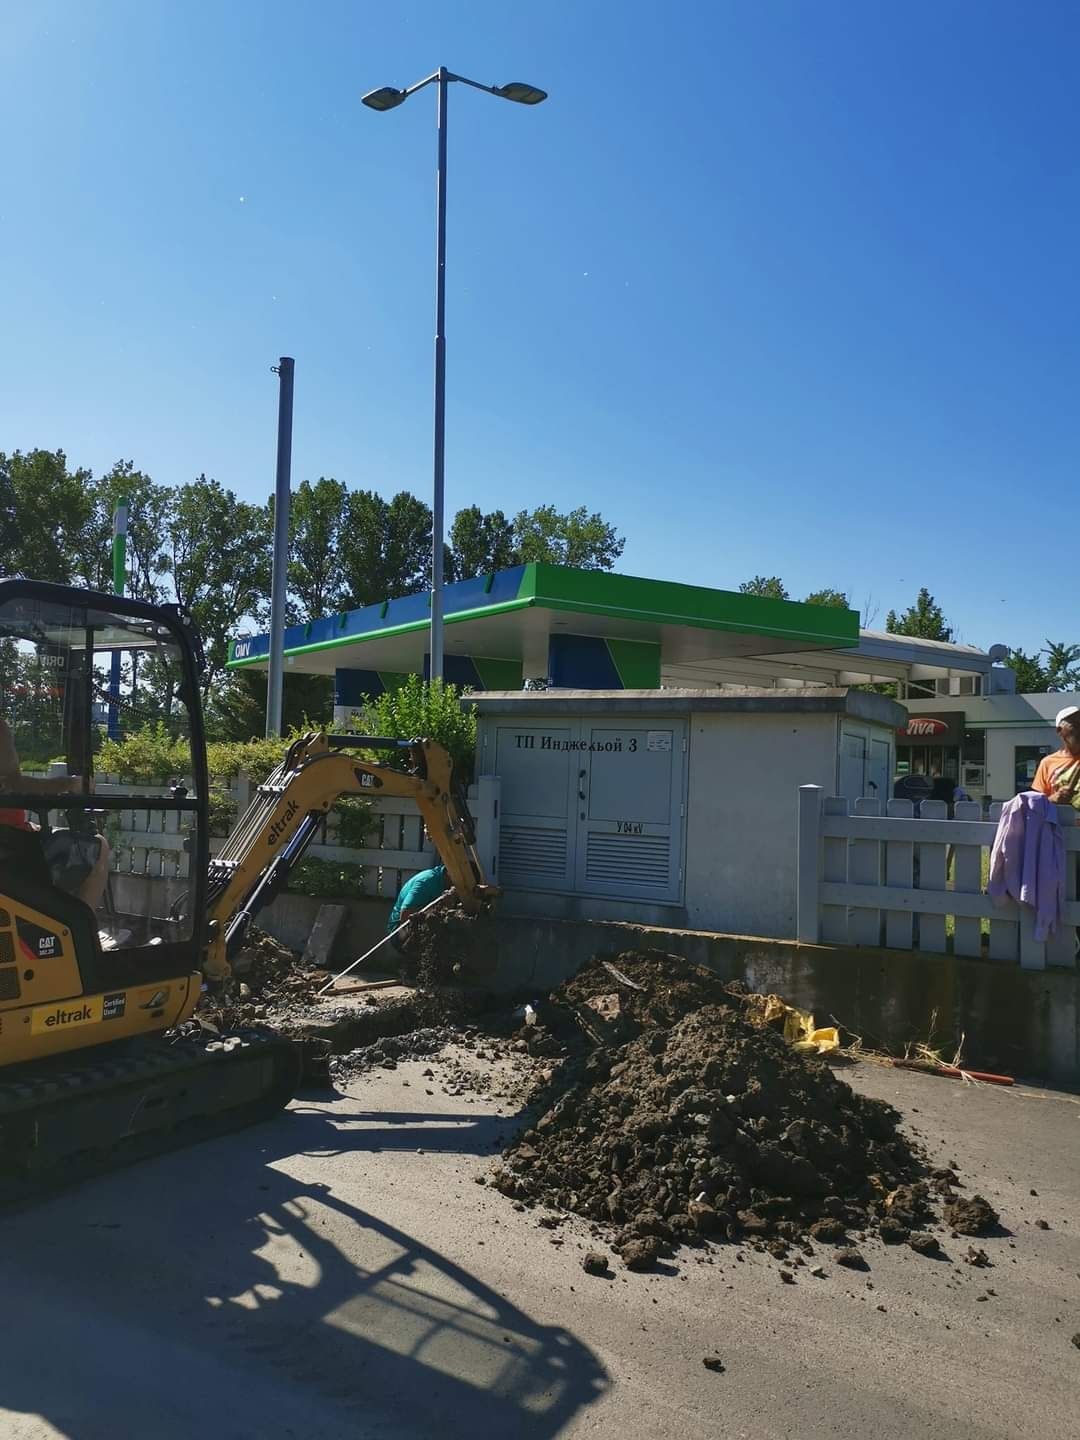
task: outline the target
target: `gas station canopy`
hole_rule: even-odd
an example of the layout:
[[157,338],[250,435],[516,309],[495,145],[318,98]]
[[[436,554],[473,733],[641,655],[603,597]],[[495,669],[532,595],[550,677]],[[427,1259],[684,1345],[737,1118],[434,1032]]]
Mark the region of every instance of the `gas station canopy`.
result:
[[[544,679],[550,687],[605,688],[844,685],[896,680],[926,683],[989,674],[992,657],[974,648],[860,631],[857,612],[676,583],[532,562],[446,586],[444,592],[446,679],[486,690],[519,690],[525,680]],[[403,675],[426,672],[431,606],[427,592],[377,603],[287,628],[284,641],[286,664],[295,672],[336,676],[339,706],[398,684]],[[266,668],[269,652],[268,633],[233,641],[229,668]]]

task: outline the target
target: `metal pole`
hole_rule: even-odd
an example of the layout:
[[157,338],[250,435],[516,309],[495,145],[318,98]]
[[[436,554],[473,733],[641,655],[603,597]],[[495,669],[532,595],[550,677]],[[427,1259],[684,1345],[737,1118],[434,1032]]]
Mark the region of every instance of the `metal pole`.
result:
[[432,529],[432,572],[430,646],[430,679],[443,679],[443,551],[444,513],[445,409],[445,285],[448,73],[446,67],[439,67],[437,84],[437,119],[438,141],[436,213],[437,242],[433,478]]
[[[114,512],[112,564],[114,594],[124,595],[126,572],[126,544],[128,528],[129,502],[126,498],[120,498]],[[111,658],[109,691],[110,699],[107,715],[107,733],[110,740],[119,740],[121,736],[119,713],[119,703],[121,679],[121,654],[119,650],[113,650]]]
[[282,725],[285,603],[289,545],[289,516],[290,506],[294,360],[283,355],[274,370],[279,375],[279,399],[271,602],[271,629],[266,717],[266,737],[280,736]]

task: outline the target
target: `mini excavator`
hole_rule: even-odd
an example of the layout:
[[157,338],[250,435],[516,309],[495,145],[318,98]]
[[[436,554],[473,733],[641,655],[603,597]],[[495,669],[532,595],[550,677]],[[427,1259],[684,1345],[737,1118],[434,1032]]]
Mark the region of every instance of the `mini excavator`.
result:
[[[299,1053],[284,1037],[254,1029],[223,1037],[190,1022],[204,988],[223,982],[255,916],[282,889],[334,803],[344,796],[399,796],[413,799],[462,906],[475,913],[496,893],[484,883],[471,817],[444,747],[433,741],[312,733],[295,739],[218,854],[209,854],[207,761],[201,701],[202,649],[190,616],[181,608],[28,580],[0,580],[0,712],[22,757],[18,773],[2,777],[0,820],[0,1182],[63,1177],[242,1126],[276,1112],[293,1096],[299,1076]],[[102,735],[150,722],[163,726],[183,761],[184,783],[125,794],[93,793],[93,763]],[[120,811],[145,826],[148,848],[172,857],[173,873],[154,879],[115,872],[96,912],[50,865],[46,853],[93,851],[103,835],[118,845]],[[68,777],[49,780],[48,799],[32,775],[62,752]],[[390,751],[391,764],[365,757]]]

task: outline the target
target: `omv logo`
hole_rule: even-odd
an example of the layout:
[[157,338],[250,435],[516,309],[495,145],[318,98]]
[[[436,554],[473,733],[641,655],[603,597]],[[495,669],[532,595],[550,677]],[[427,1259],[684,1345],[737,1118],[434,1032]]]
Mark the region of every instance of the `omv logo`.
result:
[[249,657],[251,653],[252,642],[249,638],[244,640],[239,640],[234,643],[234,649],[233,656],[234,660],[241,660]]

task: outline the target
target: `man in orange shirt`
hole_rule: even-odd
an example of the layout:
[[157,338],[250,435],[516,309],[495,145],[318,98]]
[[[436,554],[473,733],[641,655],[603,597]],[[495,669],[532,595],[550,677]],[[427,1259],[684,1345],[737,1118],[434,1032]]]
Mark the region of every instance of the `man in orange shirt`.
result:
[[1062,750],[1041,759],[1031,788],[1048,796],[1053,803],[1068,804],[1080,809],[1080,707],[1068,706],[1059,711],[1055,718],[1055,725],[1063,746]]

